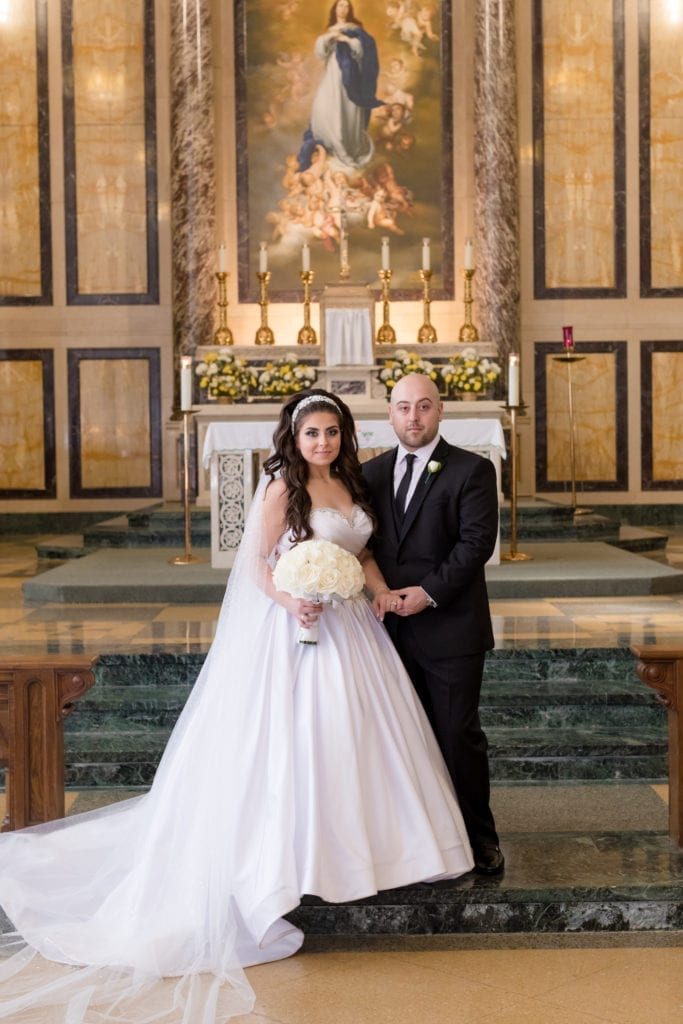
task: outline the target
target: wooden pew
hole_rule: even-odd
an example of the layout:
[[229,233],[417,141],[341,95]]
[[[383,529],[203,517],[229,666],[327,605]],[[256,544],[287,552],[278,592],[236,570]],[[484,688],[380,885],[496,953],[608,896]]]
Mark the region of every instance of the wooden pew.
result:
[[6,767],[6,815],[0,826],[0,831],[20,829],[64,816],[64,745],[63,720],[74,709],[74,702],[93,685],[96,656],[45,655],[21,657],[0,656],[0,766]]
[[641,681],[656,691],[658,701],[668,710],[669,835],[678,846],[683,848],[683,642],[676,646],[661,644],[634,644],[630,649],[637,659],[636,672]]

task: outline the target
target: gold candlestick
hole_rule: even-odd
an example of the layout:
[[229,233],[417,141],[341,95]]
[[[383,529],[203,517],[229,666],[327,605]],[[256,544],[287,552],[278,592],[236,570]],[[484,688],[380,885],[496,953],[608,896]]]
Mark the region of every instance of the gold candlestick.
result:
[[228,305],[227,296],[227,280],[228,276],[227,272],[216,272],[216,278],[218,282],[218,290],[219,292],[217,305],[219,310],[219,325],[214,334],[214,344],[223,347],[232,346],[234,342],[232,333],[227,325],[227,309]]
[[509,414],[511,435],[510,444],[510,463],[511,485],[510,512],[510,552],[501,554],[501,561],[518,561],[533,560],[533,556],[517,551],[517,437],[516,422],[517,406],[506,405],[505,407]]
[[430,307],[431,303],[430,290],[430,282],[433,271],[423,268],[420,272],[420,276],[423,283],[423,311],[424,321],[418,332],[418,343],[437,343],[437,338],[436,331],[430,320]]
[[573,346],[567,348],[563,355],[553,357],[554,361],[567,364],[569,431],[570,479],[571,493],[571,506],[575,515],[589,514],[593,512],[593,508],[577,507],[576,488],[576,452],[575,429],[575,420],[573,402],[573,390],[572,367],[574,362],[582,361],[585,357],[574,353]]
[[298,345],[313,345],[317,344],[317,336],[310,324],[310,289],[314,275],[314,270],[300,271],[300,277],[303,283],[304,294],[303,299],[303,308],[304,324],[298,332],[297,341]]
[[464,342],[475,342],[479,341],[478,331],[472,320],[472,279],[475,273],[475,269],[465,269],[463,272],[465,281],[464,290],[465,322],[460,329],[459,334],[459,341]]
[[268,325],[268,294],[267,287],[271,275],[269,271],[257,272],[257,277],[260,283],[260,298],[259,303],[261,310],[261,324],[256,333],[255,340],[255,345],[273,345],[275,340],[273,331]]
[[171,565],[184,565],[204,562],[205,559],[195,556],[191,552],[190,484],[190,450],[189,421],[192,411],[183,411],[183,495],[185,538],[185,554],[168,560]]
[[382,282],[383,324],[378,328],[376,339],[378,344],[395,344],[396,340],[396,333],[389,320],[390,300],[390,284],[392,273],[391,269],[380,269],[379,276]]

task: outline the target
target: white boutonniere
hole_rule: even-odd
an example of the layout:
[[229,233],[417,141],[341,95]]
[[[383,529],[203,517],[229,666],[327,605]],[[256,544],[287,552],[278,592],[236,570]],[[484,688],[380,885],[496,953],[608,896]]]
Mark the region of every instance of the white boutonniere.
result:
[[427,475],[428,473],[427,481],[432,476],[437,474],[442,468],[442,463],[438,461],[433,460],[428,462],[427,467]]

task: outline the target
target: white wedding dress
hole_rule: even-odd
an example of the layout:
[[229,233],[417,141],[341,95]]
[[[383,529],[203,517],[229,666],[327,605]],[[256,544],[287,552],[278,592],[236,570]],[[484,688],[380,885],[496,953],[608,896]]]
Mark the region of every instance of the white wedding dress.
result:
[[[335,903],[370,896],[379,890],[467,872],[474,866],[462,818],[441,756],[413,689],[386,633],[364,597],[324,607],[317,646],[298,644],[295,618],[262,592],[257,562],[242,552],[231,577],[212,647],[166,749],[150,792],[143,796],[45,826],[0,836],[0,904],[17,932],[3,938],[7,958],[0,970],[0,1017],[18,1022],[63,1020],[73,1024],[155,1021],[212,1024],[250,1011],[254,996],[241,968],[288,956],[300,947],[304,935],[284,918],[309,893]],[[357,554],[367,542],[371,524],[358,507],[350,520],[330,508],[314,510],[311,521],[317,537],[330,540]],[[245,550],[258,550],[253,513],[245,535]],[[254,500],[262,502],[263,482]]]

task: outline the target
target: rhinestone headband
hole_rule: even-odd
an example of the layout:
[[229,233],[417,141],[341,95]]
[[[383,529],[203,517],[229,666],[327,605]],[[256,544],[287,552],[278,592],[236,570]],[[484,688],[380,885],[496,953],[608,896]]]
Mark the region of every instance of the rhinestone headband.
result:
[[297,419],[302,411],[307,407],[315,403],[320,404],[326,404],[332,406],[337,413],[341,415],[341,410],[337,403],[330,397],[323,395],[309,395],[300,401],[296,406],[292,414],[291,423],[292,433],[294,433]]

